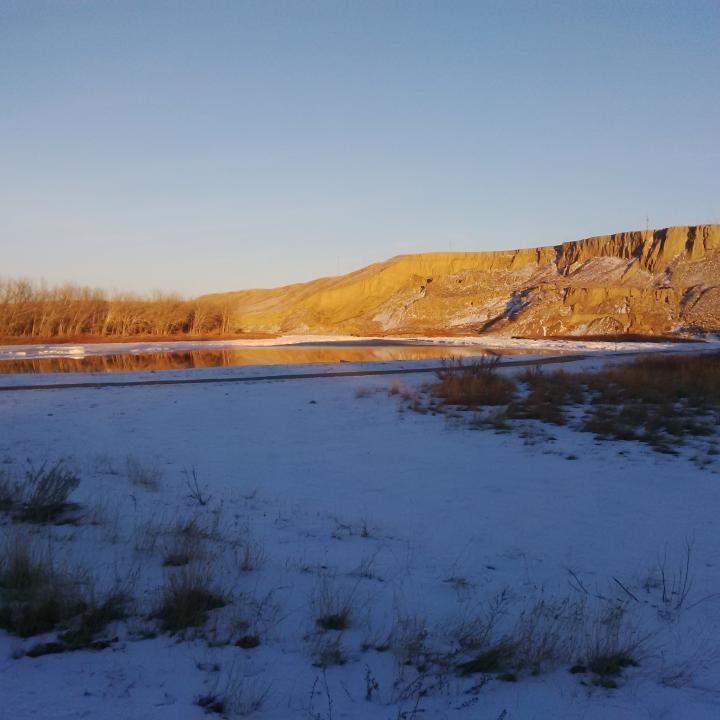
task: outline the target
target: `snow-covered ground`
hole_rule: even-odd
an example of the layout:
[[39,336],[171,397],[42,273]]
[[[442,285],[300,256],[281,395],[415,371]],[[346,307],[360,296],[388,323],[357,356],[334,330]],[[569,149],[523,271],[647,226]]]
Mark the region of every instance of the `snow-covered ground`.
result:
[[[597,442],[588,434],[528,422],[525,433],[499,434],[404,409],[402,391],[412,394],[427,377],[385,377],[0,393],[0,467],[20,473],[27,463],[66,458],[83,477],[75,496],[86,516],[77,526],[34,527],[33,535],[69,567],[89,568],[101,590],[119,581],[131,585],[136,601],[135,618],[113,629],[119,640],[101,652],[82,651],[31,658],[21,653],[38,640],[24,641],[0,631],[0,716],[10,718],[202,718],[197,697],[227,691],[241,702],[265,696],[256,717],[329,719],[466,718],[486,720],[667,718],[719,718],[720,556],[720,460],[701,467],[685,450],[677,457],[662,456],[637,443]],[[407,645],[424,634],[429,656],[448,652],[461,627],[499,607],[498,636],[540,601],[552,607],[565,601],[582,614],[588,632],[603,635],[606,611],[622,605],[626,616],[620,633],[642,639],[634,655],[640,666],[626,669],[616,690],[593,686],[589,675],[568,673],[569,663],[548,663],[539,674],[520,672],[517,683],[439,671],[432,661],[405,665]],[[209,532],[202,561],[232,600],[195,636],[148,635],[150,614],[169,570],[162,567],[164,543],[170,542],[170,526],[193,519]],[[323,596],[347,597],[352,607],[350,629],[319,633],[316,620]],[[681,608],[662,598],[660,568],[665,569],[668,588],[684,566],[686,544],[692,545],[689,594]],[[163,471],[157,488],[132,485],[125,470],[128,456]],[[255,650],[236,647],[243,618],[262,638]],[[338,641],[345,664],[317,667],[318,654]],[[194,468],[207,503],[202,506],[188,497],[187,472]],[[172,376],[227,376],[257,368],[173,372]],[[252,570],[241,569],[246,548],[257,559]],[[385,653],[377,649],[394,630],[394,647]],[[0,533],[11,536],[19,527],[3,521]]]

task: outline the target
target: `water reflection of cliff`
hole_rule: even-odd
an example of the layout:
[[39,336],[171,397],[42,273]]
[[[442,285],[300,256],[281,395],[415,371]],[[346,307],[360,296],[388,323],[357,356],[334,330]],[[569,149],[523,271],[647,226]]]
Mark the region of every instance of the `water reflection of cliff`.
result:
[[440,346],[392,346],[299,347],[295,346],[238,348],[135,354],[120,354],[74,358],[46,358],[4,361],[0,362],[0,373],[42,373],[143,371],[174,370],[228,366],[362,362],[377,362],[436,359],[455,357],[469,357],[495,353],[475,347]]

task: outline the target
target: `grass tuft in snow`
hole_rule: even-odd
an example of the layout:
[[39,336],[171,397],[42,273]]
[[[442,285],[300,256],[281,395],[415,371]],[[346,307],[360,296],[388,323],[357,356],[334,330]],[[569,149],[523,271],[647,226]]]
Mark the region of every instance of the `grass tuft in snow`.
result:
[[150,490],[156,490],[160,487],[160,483],[162,478],[162,470],[158,464],[150,461],[143,462],[129,455],[126,459],[126,474],[130,484]]
[[249,534],[243,541],[241,546],[236,553],[236,560],[238,569],[243,573],[247,573],[259,570],[264,566],[267,561],[267,552],[262,542],[254,539]]
[[323,634],[315,636],[312,642],[311,649],[312,663],[314,667],[325,668],[345,665],[348,661],[348,657],[342,642],[342,633],[337,633],[331,636]]
[[215,682],[212,690],[198,697],[195,702],[207,712],[217,714],[227,718],[240,717],[246,717],[258,713],[263,707],[271,689],[270,684],[262,681],[258,676],[245,675],[234,666],[227,674],[222,689],[220,689],[221,683],[219,677]]
[[351,624],[353,613],[354,592],[341,587],[330,578],[325,577],[316,592],[313,602],[316,625],[323,631],[342,631],[348,629]]
[[80,592],[78,579],[56,567],[49,553],[41,553],[26,534],[17,533],[7,539],[0,555],[0,627],[22,637],[27,637],[51,631],[61,624],[70,620],[85,610],[87,606]]
[[20,494],[20,486],[9,471],[5,469],[0,469],[0,512],[9,511],[19,502]]
[[72,493],[80,485],[80,479],[78,475],[67,467],[61,460],[49,467],[46,462],[37,469],[31,467],[26,471],[24,480],[20,486],[19,496],[11,508],[15,522],[38,523],[62,522],[64,514],[75,506],[69,502],[69,498]]
[[206,623],[208,612],[225,606],[228,602],[226,595],[212,580],[209,569],[188,566],[168,575],[158,606],[152,617],[160,621],[163,631],[176,632],[192,627],[199,627]]

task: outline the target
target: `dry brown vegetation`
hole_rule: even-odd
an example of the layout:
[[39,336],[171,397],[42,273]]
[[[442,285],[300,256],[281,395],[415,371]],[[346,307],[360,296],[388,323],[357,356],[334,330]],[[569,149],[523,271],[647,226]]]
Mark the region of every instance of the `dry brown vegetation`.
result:
[[488,405],[507,405],[513,398],[517,389],[516,382],[495,372],[501,357],[488,358],[466,363],[461,358],[445,362],[437,375],[439,382],[432,387],[432,393],[446,404],[473,407]]
[[0,472],[0,511],[10,512],[13,521],[39,524],[73,522],[77,520],[68,514],[71,510],[77,509],[77,505],[69,501],[69,497],[80,484],[80,477],[61,460],[52,465],[44,464],[37,468],[30,465],[21,478],[17,478],[7,471]]
[[352,591],[341,588],[329,578],[325,578],[317,590],[313,603],[316,616],[315,622],[318,628],[323,631],[328,631],[332,630],[341,631],[349,628],[352,620],[354,599]]
[[154,616],[160,623],[163,631],[176,632],[187,628],[202,626],[206,620],[208,612],[226,606],[228,601],[224,593],[212,580],[209,569],[205,569],[191,566],[169,574],[159,603]]
[[720,355],[715,352],[695,355],[653,355],[640,357],[630,362],[612,365],[595,372],[544,371],[539,367],[518,375],[518,383],[497,373],[497,359],[468,365],[458,362],[447,365],[437,374],[439,382],[430,388],[431,393],[445,404],[475,409],[487,406],[505,406],[491,415],[475,415],[472,425],[508,429],[507,420],[534,420],[559,425],[571,424],[578,429],[595,434],[600,437],[645,442],[658,451],[671,453],[688,438],[714,435],[720,422]]
[[720,401],[720,355],[713,353],[694,356],[652,356],[639,358],[631,363],[608,367],[598,373],[585,373],[576,378],[575,382],[584,384],[590,396],[592,404],[583,421],[582,429],[600,436],[646,442],[658,451],[673,452],[675,445],[692,436],[709,436],[716,432],[720,417],[717,412]]
[[82,613],[87,606],[80,592],[77,580],[57,566],[50,554],[39,550],[26,534],[17,534],[7,539],[0,553],[0,627],[22,637],[27,637],[46,632]]
[[200,299],[187,300],[177,295],[156,293],[149,297],[126,294],[109,295],[101,290],[68,284],[52,287],[22,279],[0,280],[0,337],[23,338],[69,339],[93,337],[148,337],[163,338],[186,335],[201,336],[240,333],[239,322],[229,301],[220,299]]

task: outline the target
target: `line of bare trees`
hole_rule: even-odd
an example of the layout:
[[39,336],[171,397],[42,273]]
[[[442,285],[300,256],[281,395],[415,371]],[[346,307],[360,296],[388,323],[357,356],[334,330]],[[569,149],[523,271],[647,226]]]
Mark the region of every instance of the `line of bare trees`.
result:
[[188,300],[176,295],[156,293],[149,297],[126,294],[109,295],[101,290],[71,285],[49,286],[23,279],[0,279],[0,336],[56,338],[84,336],[151,336],[232,334],[240,331],[230,303],[226,301],[207,299]]

